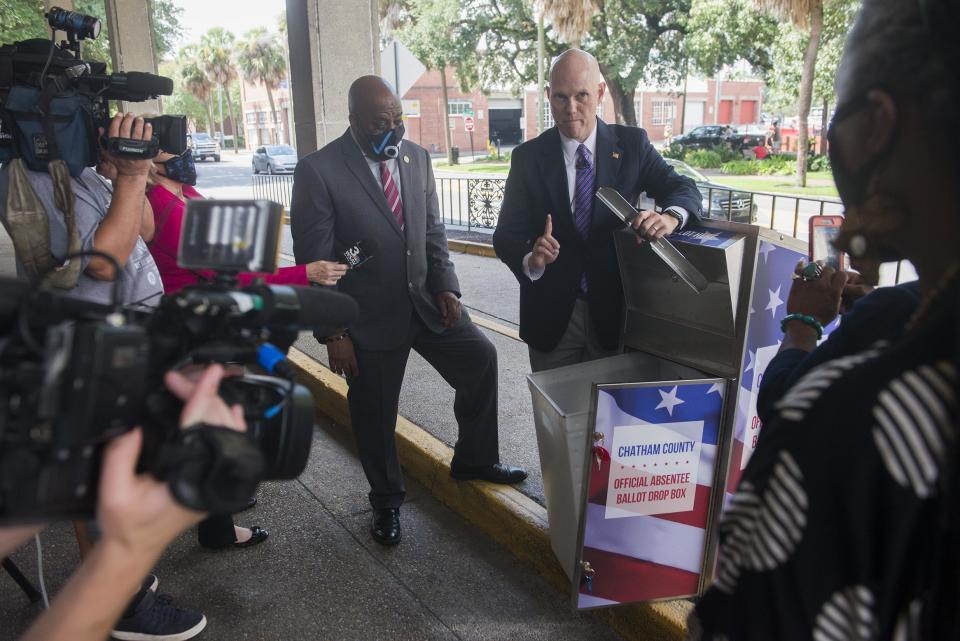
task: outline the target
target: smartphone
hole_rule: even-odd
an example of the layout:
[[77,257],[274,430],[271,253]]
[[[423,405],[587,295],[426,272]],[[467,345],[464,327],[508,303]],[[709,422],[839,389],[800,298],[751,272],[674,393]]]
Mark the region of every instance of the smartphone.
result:
[[845,271],[844,254],[833,244],[839,233],[843,220],[843,216],[811,216],[809,223],[809,260],[814,261],[821,261],[839,271]]

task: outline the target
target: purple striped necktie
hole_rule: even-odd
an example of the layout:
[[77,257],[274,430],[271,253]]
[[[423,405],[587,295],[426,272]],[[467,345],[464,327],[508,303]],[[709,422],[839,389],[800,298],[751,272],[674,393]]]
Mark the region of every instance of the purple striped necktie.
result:
[[379,163],[380,176],[384,192],[389,208],[393,214],[401,230],[404,230],[404,218],[401,197],[385,160]]
[[582,238],[587,238],[591,222],[592,214],[594,179],[594,171],[590,151],[581,143],[577,149],[576,168],[576,177],[574,197],[574,223]]
[[[576,179],[574,197],[574,219],[575,225],[582,238],[586,239],[588,237],[592,216],[592,211],[594,184],[594,171],[591,161],[591,154],[585,145],[580,144],[577,150],[576,166]],[[587,279],[585,272],[581,274],[580,285],[580,293],[585,294],[588,289]]]

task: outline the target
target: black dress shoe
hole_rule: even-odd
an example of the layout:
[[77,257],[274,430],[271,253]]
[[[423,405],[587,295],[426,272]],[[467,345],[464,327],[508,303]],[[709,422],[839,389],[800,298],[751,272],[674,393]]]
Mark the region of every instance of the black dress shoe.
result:
[[371,534],[375,541],[383,545],[394,545],[400,542],[402,535],[398,508],[388,508],[378,509],[374,508],[371,529]]
[[243,542],[234,542],[232,546],[240,548],[250,547],[261,543],[267,539],[269,535],[268,531],[258,526],[252,526],[249,528],[251,531],[251,537],[247,540]]
[[451,464],[451,477],[457,480],[471,480],[478,479],[501,484],[511,484],[518,483],[526,479],[528,475],[524,469],[499,463],[487,466],[464,466]]

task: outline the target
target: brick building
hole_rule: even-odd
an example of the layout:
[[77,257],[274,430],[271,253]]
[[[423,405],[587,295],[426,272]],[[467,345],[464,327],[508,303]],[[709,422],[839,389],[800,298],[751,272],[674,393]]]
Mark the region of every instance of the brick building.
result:
[[278,89],[273,90],[273,96],[276,120],[271,117],[270,103],[264,86],[243,81],[240,88],[241,92],[242,120],[245,133],[245,141],[247,150],[253,150],[260,146],[271,144],[292,144],[292,106],[285,79]]

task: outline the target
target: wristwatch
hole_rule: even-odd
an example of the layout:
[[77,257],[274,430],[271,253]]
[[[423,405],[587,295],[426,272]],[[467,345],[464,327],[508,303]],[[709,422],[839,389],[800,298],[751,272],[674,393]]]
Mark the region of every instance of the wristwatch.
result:
[[678,230],[682,228],[684,222],[683,218],[679,213],[672,209],[666,209],[661,211],[661,215],[664,215],[672,217],[677,220],[678,224],[674,230]]

